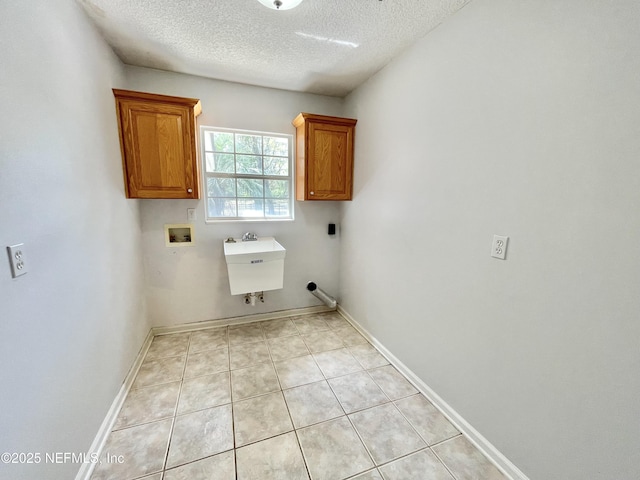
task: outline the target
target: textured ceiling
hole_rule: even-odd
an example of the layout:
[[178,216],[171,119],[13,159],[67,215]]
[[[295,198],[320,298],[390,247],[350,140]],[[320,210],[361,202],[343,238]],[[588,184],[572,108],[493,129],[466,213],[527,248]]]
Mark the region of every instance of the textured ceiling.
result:
[[78,0],[123,63],[255,85],[343,97],[362,83],[412,43],[429,32],[471,0],[305,0],[295,9],[284,11],[271,10],[254,0]]

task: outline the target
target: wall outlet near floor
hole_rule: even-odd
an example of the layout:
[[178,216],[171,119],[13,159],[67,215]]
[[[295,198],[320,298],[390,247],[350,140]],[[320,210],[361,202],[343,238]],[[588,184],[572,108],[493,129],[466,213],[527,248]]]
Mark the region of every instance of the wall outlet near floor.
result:
[[491,256],[496,258],[506,260],[506,253],[508,241],[508,237],[504,236],[494,235],[491,250]]
[[28,272],[26,260],[24,244],[20,243],[12,246],[7,247],[12,273],[13,278],[26,274]]

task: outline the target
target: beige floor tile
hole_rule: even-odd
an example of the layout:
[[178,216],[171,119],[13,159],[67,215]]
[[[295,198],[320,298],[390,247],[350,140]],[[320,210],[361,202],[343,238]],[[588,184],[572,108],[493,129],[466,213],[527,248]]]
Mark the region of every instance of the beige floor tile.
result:
[[237,449],[236,453],[237,471],[237,480],[309,480],[302,455],[296,437],[295,433],[291,432],[286,434],[275,437],[243,447]]
[[175,334],[155,336],[145,357],[145,360],[149,360],[168,357],[186,355],[189,344],[189,334],[180,333],[182,334]]
[[[104,447],[101,462],[96,468],[91,478],[93,480],[127,480],[162,471],[163,466],[168,446],[173,419],[166,419],[161,421],[123,429],[111,433]],[[122,459],[117,461],[109,460],[114,458]]]
[[190,378],[217,373],[229,370],[229,356],[228,347],[212,350],[207,350],[196,353],[190,353],[187,358],[186,366],[184,375],[185,379]]
[[393,460],[401,456],[414,452],[427,446],[404,417],[392,403],[379,406],[349,415],[350,418],[377,465]]
[[166,471],[163,480],[235,480],[235,453],[231,450],[226,452],[216,455]]
[[223,348],[228,346],[228,340],[227,327],[220,327],[218,328],[214,328],[192,332],[189,347],[189,353],[194,353],[203,351]]
[[294,335],[298,335],[298,331],[292,321],[288,317],[283,319],[279,319],[262,322],[262,327],[264,332],[267,339],[288,336]]
[[269,349],[265,340],[256,342],[230,346],[229,350],[230,360],[230,368],[233,370],[271,361]]
[[306,315],[308,316],[296,317],[293,318],[293,322],[301,335],[304,335],[317,332],[329,330],[329,326],[327,324],[320,316],[316,315]]
[[174,357],[146,360],[142,364],[138,372],[135,380],[132,386],[133,389],[181,380],[183,374],[186,356]]
[[120,411],[114,426],[114,431],[131,426],[155,421],[175,415],[176,406],[181,383],[179,381],[170,383],[146,387],[130,391]]
[[334,394],[325,380],[315,383],[301,386],[283,391],[295,428],[300,428],[342,416],[344,412]]
[[348,349],[344,348],[341,349],[313,354],[315,359],[326,378],[330,378],[344,375],[362,370],[361,366],[349,351]]
[[276,361],[307,355],[310,353],[302,337],[296,334],[295,336],[290,336],[278,338],[270,339],[268,343],[272,359]]
[[382,355],[370,344],[366,343],[367,344],[360,344],[349,346],[349,350],[362,366],[366,370],[388,365],[389,361]]
[[229,404],[176,417],[171,439],[171,443],[167,460],[167,468],[181,465],[232,449],[234,445],[234,441],[232,421],[232,408]]
[[316,382],[324,379],[323,375],[311,355],[308,355],[275,362],[277,374],[283,389]]
[[436,456],[429,449],[425,449],[392,462],[378,468],[386,480],[403,480],[415,478],[419,471],[420,478],[432,480],[455,480]]
[[303,335],[302,337],[305,343],[311,352],[315,353],[343,348],[344,346],[343,342],[336,334],[331,331],[324,331]]
[[260,323],[251,323],[237,326],[229,327],[229,345],[236,345],[264,340],[265,336]]
[[418,393],[418,390],[401,374],[392,366],[388,365],[380,368],[369,370],[370,375],[383,391],[392,401]]
[[360,344],[368,344],[367,340],[353,327],[350,325],[342,327],[336,328],[334,331],[343,341],[345,345],[350,346]]
[[372,345],[369,343],[365,343],[367,344],[359,344],[348,347],[351,352],[352,350],[352,353],[358,352],[356,353],[367,354],[379,353],[377,349]]
[[337,312],[330,312],[324,313],[319,315],[331,329],[335,329],[350,326],[350,323],[341,315]]
[[409,421],[416,430],[429,445],[437,443],[456,436],[460,433],[446,418],[440,411],[438,411],[423,395],[419,394],[396,401],[395,403],[399,410]]
[[461,435],[434,446],[433,450],[446,466],[454,475],[457,480],[507,480],[495,466],[474,447],[467,439]]
[[226,404],[231,402],[230,379],[230,372],[222,372],[216,374],[197,377],[190,379],[185,379],[183,383],[178,406],[178,414],[182,414]]
[[239,401],[234,403],[233,410],[234,426],[236,446],[238,447],[269,438],[293,430],[293,426],[289,414],[282,392],[275,392]]
[[[374,469],[369,471],[351,478],[350,480],[383,480],[383,477],[382,477],[377,469]],[[407,477],[407,480],[411,480],[415,477]]]
[[97,467],[91,480],[398,480],[402,479],[459,480],[506,480],[497,468],[481,455],[424,396],[336,311],[155,337],[103,450],[115,459],[119,454],[124,462],[105,462]]
[[267,363],[238,370],[231,371],[232,399],[235,401],[280,390],[280,385],[272,363]]
[[312,480],[327,480],[344,479],[370,469],[375,466],[356,432],[346,416],[298,430],[297,434],[309,469]]
[[382,404],[390,401],[378,386],[365,371],[361,371],[327,380],[346,413],[350,413]]

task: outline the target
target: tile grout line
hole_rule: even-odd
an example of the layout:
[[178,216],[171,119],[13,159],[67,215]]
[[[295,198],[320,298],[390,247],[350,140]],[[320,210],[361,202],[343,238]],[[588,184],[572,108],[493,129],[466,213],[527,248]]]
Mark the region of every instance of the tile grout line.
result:
[[428,451],[432,452],[442,466],[444,466],[447,471],[452,477],[455,480],[458,478],[453,474],[436,453],[432,450],[430,446],[426,446],[419,449],[402,455],[389,461],[376,465],[375,469],[379,469],[401,460],[420,453],[423,452]]
[[[265,364],[270,363],[272,367],[275,374],[276,380],[278,383],[279,390],[269,392],[265,392],[255,395],[250,396],[245,398],[239,399],[238,402],[254,399],[264,396],[269,395],[280,392],[285,402],[285,406],[287,409],[287,413],[289,414],[288,408],[285,401],[282,386],[279,378],[273,361],[269,352],[270,360],[266,362],[262,362],[257,365],[262,365]],[[266,438],[247,443],[241,446],[243,447],[257,443],[261,441],[276,437],[277,436],[285,434],[290,432],[282,432],[275,435],[270,436]],[[256,365],[252,365],[244,367],[237,369],[239,370],[246,368],[251,368]],[[234,424],[234,438],[235,436],[235,422]],[[262,334],[265,330],[261,327]],[[293,422],[291,422],[292,427],[293,429]],[[255,342],[248,342],[251,343],[257,343]]]
[[[347,413],[346,417],[353,430],[354,430],[360,441],[362,445],[372,461],[373,467],[377,469],[377,463],[375,459],[374,460],[373,455],[369,448],[364,441],[361,434],[358,430],[357,428],[348,414]],[[356,474],[356,475],[364,472],[368,470],[364,470],[363,472],[360,472]]]
[[[215,375],[219,373],[225,373],[224,371],[187,378],[184,377],[187,367],[187,360],[189,355],[189,351],[191,343],[191,332],[189,332],[189,341],[187,347],[187,354],[185,354],[185,363],[183,367],[182,377],[180,381],[180,385],[178,397],[174,411],[172,426],[170,430],[169,439],[165,456],[164,465],[161,472],[155,472],[154,474],[160,473],[164,476],[167,471],[176,468],[181,468],[187,465],[221,454],[231,450],[226,450],[215,454],[192,460],[188,462],[168,468],[168,459],[171,442],[175,427],[175,424],[178,416],[184,416],[217,407],[227,405],[226,403],[221,404],[213,407],[207,407],[198,409],[180,414],[178,412],[180,401],[185,380],[190,380],[193,378],[200,378],[204,376]],[[210,351],[215,349],[209,349],[196,352],[190,352],[193,354],[198,354],[205,351]],[[226,348],[225,346],[218,349]],[[235,451],[235,447],[231,449]],[[234,463],[235,461],[235,454],[234,456]],[[144,476],[139,478],[146,478]],[[169,417],[164,418],[168,419]]]
[[[288,403],[284,394],[285,388],[283,388],[282,383],[278,375],[274,359],[270,356],[272,365],[276,374],[276,378],[278,382],[280,389],[279,391],[285,403],[291,426],[293,430],[268,437],[268,439],[272,438],[289,433],[294,433],[296,438],[297,444],[299,448],[302,455],[304,466],[305,464],[305,469],[309,478],[313,478],[311,474],[306,456],[302,447],[298,433],[298,429],[293,421]],[[298,327],[292,319],[294,326],[298,331],[297,337],[301,338],[306,347],[309,352],[304,355],[300,355],[300,357],[305,356],[311,356],[315,364],[323,376],[323,380],[295,386],[287,388],[289,390],[314,383],[318,383],[323,381],[328,384],[327,378],[326,377],[315,360],[307,344],[304,340],[303,336]],[[263,439],[262,439],[252,443],[258,443],[267,439]],[[271,350],[269,345],[267,341],[270,354],[271,354]],[[342,406],[338,400],[338,403],[344,412]],[[282,361],[288,360],[290,359],[282,359]],[[266,393],[265,396],[271,393]],[[291,357],[294,358],[300,358],[298,357]],[[276,338],[282,338],[281,336]],[[318,423],[324,423],[323,421]],[[251,398],[256,398],[256,396]]]
[[191,342],[191,333],[189,333],[186,351],[184,357],[184,363],[180,380],[180,384],[179,388],[178,397],[174,409],[174,413],[168,439],[166,452],[165,454],[162,471],[162,476],[163,478],[167,468],[170,449],[176,422],[177,420],[179,404],[183,386],[184,382],[184,378],[187,366],[188,358],[188,354]]
[[450,439],[456,436],[460,435],[460,432],[453,437],[448,438],[431,444],[417,429],[413,422],[409,419],[396,403],[396,402],[410,398],[416,396],[421,396],[426,399],[419,391],[418,392],[408,396],[399,398],[391,402],[396,406],[396,408],[400,413],[416,432],[421,439],[425,442],[428,447],[439,444]]
[[233,447],[234,471],[235,479],[239,478],[238,477],[237,448],[236,439],[235,416],[234,402],[235,404],[234,398],[231,365],[231,347],[229,327],[227,326],[225,331],[228,356],[229,374],[228,378],[229,388],[229,395],[231,410],[231,424],[233,443]]
[[[195,377],[185,378],[189,356],[193,354],[205,352],[223,348],[227,348],[228,374],[227,382],[229,390],[231,413],[231,424],[233,439],[233,455],[235,475],[238,476],[237,452],[238,448],[236,437],[234,410],[236,402],[268,395],[279,392],[284,401],[291,426],[293,430],[276,434],[247,444],[241,447],[252,445],[263,441],[292,433],[295,433],[297,444],[303,458],[307,475],[312,478],[307,458],[301,444],[299,434],[300,430],[331,422],[345,416],[364,447],[374,466],[346,478],[354,478],[366,472],[375,471],[382,475],[379,468],[423,451],[431,451],[440,463],[453,478],[457,478],[444,461],[432,448],[451,441],[464,434],[459,433],[449,438],[431,444],[418,432],[416,427],[402,411],[396,403],[402,400],[419,395],[425,395],[410,380],[391,363],[384,365],[378,365],[369,369],[353,354],[352,347],[357,347],[361,343],[350,345],[343,342],[344,346],[316,352],[312,352],[295,322],[296,317],[288,317],[298,332],[296,335],[285,335],[278,337],[268,338],[265,330],[264,321],[257,321],[246,324],[247,326],[254,322],[259,328],[262,335],[262,339],[239,343],[234,346],[247,345],[258,342],[264,342],[267,347],[268,359],[257,364],[252,363],[237,369],[250,368],[259,364],[270,364],[275,374],[279,390],[272,392],[267,392],[241,399],[236,399],[233,390],[231,362],[231,349],[230,326],[223,327],[226,332],[226,347],[207,349],[197,352],[190,352],[194,331],[189,331],[186,353],[182,355],[172,355],[165,357],[160,356],[151,360],[160,360],[166,358],[175,358],[183,356],[184,360],[176,402],[174,406],[172,415],[139,424],[130,425],[119,429],[124,430],[131,427],[172,419],[170,431],[164,456],[162,470],[158,472],[154,472],[135,478],[146,478],[144,476],[160,474],[164,476],[167,470],[169,454],[177,420],[180,404],[183,394],[185,380],[223,373],[225,371],[202,374]],[[350,416],[367,410],[371,410],[391,403],[395,409],[423,442],[425,446],[378,465]],[[321,382],[325,382],[342,410],[343,415],[298,428],[295,425],[287,399],[284,393],[286,391]],[[321,374],[324,379],[284,388],[276,369],[271,346],[269,340],[280,338],[293,338],[294,336],[301,338],[309,353],[281,360],[284,361],[310,355]],[[387,400],[383,403],[366,407],[347,413],[344,406],[330,382],[332,380],[352,375],[360,372],[365,372],[368,378],[380,389]],[[357,371],[330,377],[323,371],[314,354],[334,351],[344,348],[362,369]],[[379,383],[372,375],[371,371],[385,368],[390,366],[406,381],[418,391],[391,399]],[[203,460],[230,451],[226,451],[203,457],[175,466],[176,468]],[[328,329],[307,334],[335,333],[337,328],[333,328],[329,323],[324,322]],[[134,390],[140,390],[177,382],[173,380],[157,384],[144,385]],[[378,349],[363,337],[366,344],[370,346],[386,360],[388,360]],[[214,407],[206,407],[184,413],[184,415],[206,410]],[[140,365],[147,361],[146,355],[150,352],[148,347]],[[210,327],[202,330],[212,330],[219,327]],[[128,392],[123,402],[128,398],[130,392]],[[442,413],[437,407],[437,412]],[[131,383],[135,382],[135,377]],[[215,407],[226,405],[222,404]],[[151,339],[155,339],[158,335]],[[113,429],[109,434],[113,433]]]
[[[418,438],[422,439],[426,446],[413,452],[411,452],[403,456],[394,459],[388,462],[384,463],[378,465],[371,454],[370,455],[374,463],[376,470],[380,467],[387,465],[401,459],[417,453],[424,450],[429,450],[434,454],[440,463],[444,466],[448,473],[452,476],[454,480],[458,479],[450,470],[445,463],[431,447],[433,447],[429,443],[417,430],[412,423],[397,406],[395,402],[417,395],[422,395],[419,389],[418,389],[410,382],[409,382],[417,391],[409,395],[403,396],[392,400],[390,396],[386,393],[380,384],[371,376],[370,371],[371,370],[381,369],[390,365],[397,371],[390,362],[386,365],[378,366],[367,370],[357,358],[356,359],[363,367],[365,372],[371,377],[374,382],[390,400],[390,402],[400,414],[405,419],[409,425],[418,436]],[[368,452],[369,450],[356,427],[351,420],[351,418],[347,415],[357,433]],[[382,353],[367,340],[368,344],[372,345],[375,350],[380,354]],[[405,379],[408,380],[401,372],[397,372]],[[452,439],[448,439],[437,443],[439,444]],[[376,406],[370,407],[368,409],[375,408]],[[363,408],[360,412],[367,410]],[[359,330],[352,326],[351,326],[357,331]],[[388,359],[382,355],[387,361]],[[381,476],[383,474],[379,472]],[[351,412],[354,413],[359,413],[357,412]],[[345,318],[347,322],[349,321]],[[386,403],[382,405],[388,404]]]
[[[438,454],[431,446],[429,448],[440,462],[445,468],[453,478],[454,480],[458,480],[458,478],[443,459]],[[458,435],[462,437],[462,434]],[[453,439],[449,439],[447,440],[451,440]],[[445,442],[441,442],[439,443],[443,443]],[[456,436],[457,437],[452,437],[454,438],[458,437]]]
[[468,441],[508,480],[528,480],[527,476],[523,473],[485,438],[470,424],[454,410],[433,390],[405,365],[376,338],[363,327],[345,310],[340,305],[336,311],[375,348],[387,361],[437,409],[462,435]]
[[[279,392],[283,400],[285,406],[292,430],[262,439],[255,442],[256,443],[282,435],[285,435],[289,433],[294,433],[299,450],[302,457],[304,466],[308,476],[311,479],[310,471],[303,453],[302,448],[297,435],[295,426],[286,398],[284,394],[284,390],[273,359],[271,349],[264,328],[261,326],[262,333],[264,334],[266,344],[269,355],[270,363],[275,373],[279,388]],[[238,476],[237,465],[236,465],[236,480]],[[238,449],[234,448],[234,455],[237,450]],[[251,445],[252,443],[249,443],[243,446]],[[235,436],[235,428],[234,430],[234,438]],[[270,393],[264,394],[269,395]]]
[[[339,403],[346,415],[357,413],[373,408],[383,405],[385,405],[392,402],[386,394],[381,390],[383,394],[388,400],[380,404],[374,405],[367,407],[357,409],[350,412],[347,412],[339,397],[331,384],[329,380],[333,380],[339,378],[341,378],[361,372],[354,372],[337,377],[332,377],[331,379],[327,379],[326,382],[328,383],[329,387]],[[362,372],[369,374],[366,370],[363,370]]]

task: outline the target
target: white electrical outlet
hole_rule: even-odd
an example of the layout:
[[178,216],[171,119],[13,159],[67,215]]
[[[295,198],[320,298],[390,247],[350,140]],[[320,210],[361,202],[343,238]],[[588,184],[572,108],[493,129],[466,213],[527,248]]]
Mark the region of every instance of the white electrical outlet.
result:
[[188,208],[187,211],[187,215],[188,221],[192,221],[196,220],[196,209],[194,208]]
[[500,259],[505,259],[506,255],[508,240],[509,237],[504,236],[494,235],[491,250],[491,256]]
[[25,253],[24,244],[20,243],[12,246],[8,246],[7,249],[9,256],[12,273],[13,278],[26,274],[28,272]]

